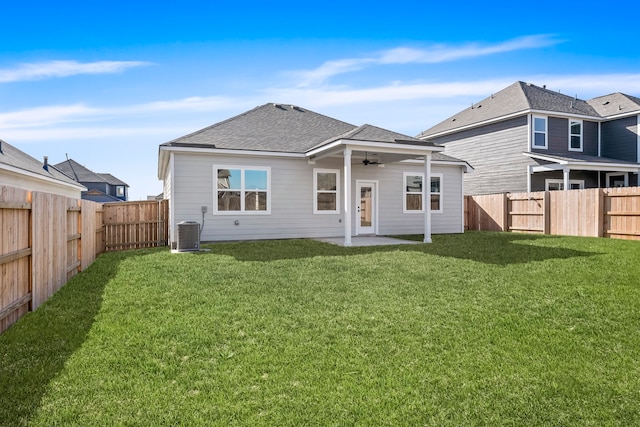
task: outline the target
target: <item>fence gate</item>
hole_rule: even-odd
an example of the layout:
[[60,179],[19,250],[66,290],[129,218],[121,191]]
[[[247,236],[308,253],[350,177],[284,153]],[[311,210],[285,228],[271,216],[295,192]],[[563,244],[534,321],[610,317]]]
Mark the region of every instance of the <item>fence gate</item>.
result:
[[148,201],[105,203],[103,209],[105,252],[164,246],[168,244],[168,200]]

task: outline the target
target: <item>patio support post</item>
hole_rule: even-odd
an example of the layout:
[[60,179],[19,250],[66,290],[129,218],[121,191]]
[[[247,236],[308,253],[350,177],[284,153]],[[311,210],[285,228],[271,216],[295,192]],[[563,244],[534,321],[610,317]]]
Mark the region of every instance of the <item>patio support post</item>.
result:
[[564,186],[564,190],[570,190],[570,169],[567,167],[566,166],[563,170]]
[[351,157],[352,151],[350,147],[345,147],[344,152],[344,204],[343,202],[344,210],[344,246],[352,246],[351,231],[351,201],[352,197],[351,192]]
[[[423,185],[424,199],[424,243],[432,243],[431,234],[431,159],[432,155],[430,153],[425,155],[424,164],[424,181]],[[442,200],[439,202],[442,203]]]

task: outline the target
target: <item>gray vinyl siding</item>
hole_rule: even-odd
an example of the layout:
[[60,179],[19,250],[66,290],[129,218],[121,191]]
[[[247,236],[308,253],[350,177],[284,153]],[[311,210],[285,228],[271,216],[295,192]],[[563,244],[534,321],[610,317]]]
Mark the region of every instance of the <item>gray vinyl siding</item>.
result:
[[638,120],[636,116],[630,117],[602,123],[601,126],[601,155],[604,157],[635,162],[638,161],[638,133],[637,122]]
[[466,194],[472,195],[508,192],[527,192],[527,166],[537,164],[531,159],[522,154],[528,150],[528,128],[526,115],[508,120],[438,138],[428,140],[445,146],[445,154],[467,161],[474,169],[473,173],[465,174],[464,181],[464,189]]
[[[201,206],[208,206],[201,238],[205,241],[248,240],[291,238],[331,237],[344,235],[344,216],[342,212],[337,214],[313,214],[313,172],[315,168],[340,170],[340,182],[343,187],[343,163],[341,158],[320,159],[315,165],[309,165],[306,159],[272,157],[193,154],[176,153],[174,163],[173,191],[170,195],[175,212],[171,219],[173,224],[188,220],[202,222]],[[214,214],[214,166],[271,167],[271,214]],[[378,182],[378,218],[379,234],[423,233],[424,229],[424,215],[403,214],[402,205],[403,171],[423,172],[423,164],[389,164],[384,167],[354,165],[352,169],[352,195],[355,200],[356,180],[373,180]],[[463,200],[461,184],[462,167],[433,165],[432,172],[443,174],[443,192],[444,214],[432,214],[432,233],[454,233],[463,232]],[[352,233],[356,232],[355,210],[351,206],[352,218]],[[344,197],[341,190],[340,201],[342,205]]]
[[542,153],[548,152],[559,153],[568,153],[568,120],[563,118],[548,117],[547,127],[548,126],[548,150],[540,149],[533,150]]
[[[569,150],[569,119],[565,118],[552,117],[548,117],[548,149],[533,149],[533,151],[540,153],[568,154],[574,152]],[[583,122],[583,140],[582,142],[583,148],[582,154],[597,156],[598,150],[598,123],[584,120]]]
[[596,156],[598,155],[598,122],[584,121],[583,124],[583,153],[587,155]]

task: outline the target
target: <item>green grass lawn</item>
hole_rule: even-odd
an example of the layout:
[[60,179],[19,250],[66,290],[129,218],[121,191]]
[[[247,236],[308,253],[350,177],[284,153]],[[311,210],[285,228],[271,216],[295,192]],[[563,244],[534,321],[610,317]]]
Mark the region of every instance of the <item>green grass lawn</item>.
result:
[[434,244],[347,249],[309,240],[208,244],[210,252],[175,254],[163,249],[104,254],[45,304],[0,335],[0,425],[157,425],[380,426],[545,425],[574,426],[640,425],[640,242],[498,233],[474,232],[463,235],[434,236]]

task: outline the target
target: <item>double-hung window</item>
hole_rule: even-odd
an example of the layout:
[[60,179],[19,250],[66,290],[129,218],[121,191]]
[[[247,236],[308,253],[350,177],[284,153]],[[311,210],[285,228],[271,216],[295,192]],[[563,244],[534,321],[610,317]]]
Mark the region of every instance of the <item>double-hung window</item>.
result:
[[217,166],[213,168],[216,182],[215,194],[214,211],[221,214],[228,213],[247,213],[266,214],[270,213],[271,208],[270,191],[270,168],[266,167],[239,167]]
[[[403,175],[403,213],[424,213],[423,193],[423,186],[424,174],[405,172]],[[442,174],[432,174],[431,178],[430,195],[431,211],[437,213],[442,212]]]
[[340,186],[340,171],[332,169],[314,169],[313,181],[314,195],[313,208],[314,214],[335,214],[340,213],[340,196],[339,192]]
[[536,148],[547,149],[547,117],[540,117],[533,116],[533,129],[532,148]]
[[583,147],[582,140],[583,142],[582,133],[582,121],[570,119],[569,122],[569,151],[583,151]]

